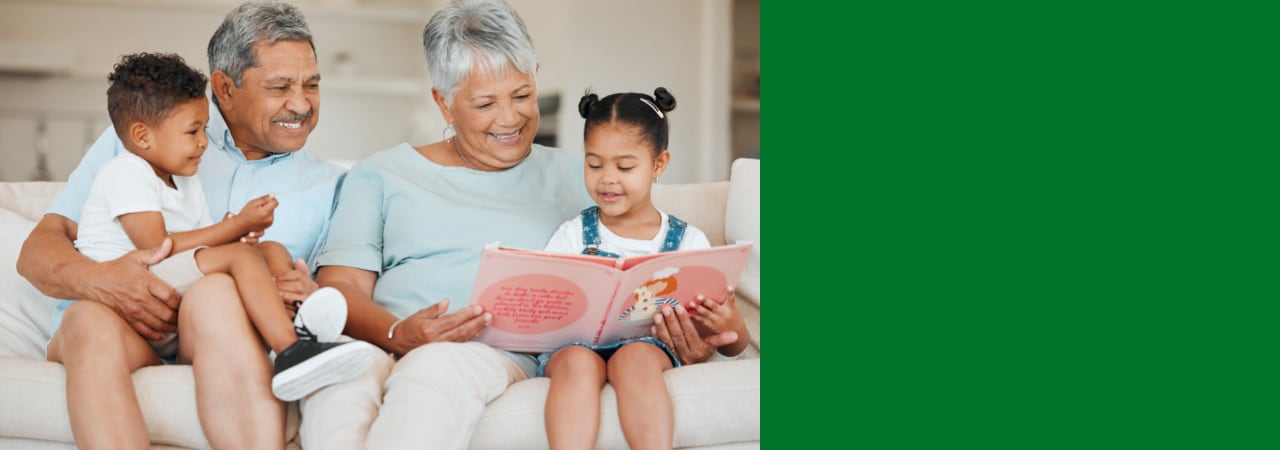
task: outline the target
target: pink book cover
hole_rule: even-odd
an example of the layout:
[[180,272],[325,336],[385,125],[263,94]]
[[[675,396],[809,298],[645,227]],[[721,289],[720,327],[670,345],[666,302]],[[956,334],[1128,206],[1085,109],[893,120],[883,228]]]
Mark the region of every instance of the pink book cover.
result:
[[553,253],[502,247],[496,243],[485,245],[471,299],[493,315],[492,323],[474,339],[508,351],[543,353],[570,342],[584,342],[596,345],[650,335],[653,314],[663,304],[677,306],[700,295],[723,301],[726,286],[736,285],[747,260],[752,243],[745,242],[705,249],[677,251],[620,259],[583,255]]

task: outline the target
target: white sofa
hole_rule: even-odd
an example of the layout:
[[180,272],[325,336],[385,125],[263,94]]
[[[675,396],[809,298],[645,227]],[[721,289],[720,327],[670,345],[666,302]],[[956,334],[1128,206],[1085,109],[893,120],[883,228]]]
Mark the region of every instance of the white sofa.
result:
[[[759,159],[735,160],[730,181],[679,185],[657,184],[652,196],[659,207],[682,218],[706,232],[713,245],[748,239],[756,244],[738,287],[738,306],[754,336],[747,359],[691,365],[669,371],[666,376],[675,406],[676,448],[758,449],[760,433],[759,294]],[[15,263],[21,244],[62,183],[38,182],[30,183],[0,183],[0,449],[51,449],[74,448],[66,407],[63,366],[44,361],[44,347],[49,338],[47,329],[55,302],[45,299],[15,271]],[[196,416],[192,370],[189,366],[146,367],[132,375],[154,448],[209,448]],[[472,448],[545,449],[546,439],[542,416],[548,379],[530,379],[514,384],[488,408],[472,442]],[[607,386],[602,394],[602,420],[597,448],[626,448],[618,422],[613,391]],[[295,404],[290,404],[286,432],[290,448],[298,448],[299,414]]]

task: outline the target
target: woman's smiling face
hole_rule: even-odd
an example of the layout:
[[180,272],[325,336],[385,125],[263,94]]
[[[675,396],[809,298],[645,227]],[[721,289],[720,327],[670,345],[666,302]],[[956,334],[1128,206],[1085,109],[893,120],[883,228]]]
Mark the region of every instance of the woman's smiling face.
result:
[[504,170],[519,164],[528,156],[539,124],[539,111],[537,103],[536,83],[532,74],[522,72],[510,66],[498,73],[477,65],[470,74],[459,86],[452,100],[452,107],[446,107],[441,96],[437,95],[436,99],[446,119],[456,131],[455,143],[467,161],[479,170],[490,171]]

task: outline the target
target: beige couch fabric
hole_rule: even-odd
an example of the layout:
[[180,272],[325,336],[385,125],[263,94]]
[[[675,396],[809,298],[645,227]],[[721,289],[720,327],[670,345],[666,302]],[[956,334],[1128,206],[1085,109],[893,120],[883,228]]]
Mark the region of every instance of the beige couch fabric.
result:
[[[43,297],[15,272],[15,264],[20,245],[63,183],[0,183],[0,406],[0,448],[74,448],[66,410],[65,373],[60,365],[44,361],[44,346],[48,339],[47,328],[55,303]],[[670,371],[665,375],[675,404],[677,448],[737,449],[759,447],[760,424],[759,403],[760,381],[759,358],[692,365]],[[658,207],[702,229],[714,245],[749,239],[757,244],[738,288],[738,305],[755,337],[748,353],[759,355],[759,168],[757,160],[734,164],[732,180],[725,182],[656,186],[652,195]],[[194,386],[189,365],[144,368],[132,376],[155,448],[209,448],[194,408]],[[547,448],[542,412],[549,380],[531,379],[516,384],[489,406],[472,442],[472,448]],[[602,393],[602,422],[597,448],[625,448],[625,441],[618,424],[615,395],[608,386]],[[292,449],[298,447],[299,414],[296,403],[290,406],[286,433]],[[326,436],[317,436],[318,443],[327,441]],[[369,412],[350,411],[358,416]],[[347,432],[336,428],[333,433]]]

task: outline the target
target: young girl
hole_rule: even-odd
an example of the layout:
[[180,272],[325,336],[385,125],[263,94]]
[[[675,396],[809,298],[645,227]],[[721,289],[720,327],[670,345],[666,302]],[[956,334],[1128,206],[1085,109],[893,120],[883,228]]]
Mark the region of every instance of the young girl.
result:
[[[658,87],[652,97],[638,93],[616,93],[601,99],[591,93],[580,99],[579,112],[585,119],[585,178],[587,189],[596,204],[562,225],[548,243],[546,251],[589,254],[612,257],[641,255],[675,250],[711,247],[703,231],[657,209],[650,200],[650,190],[669,163],[667,113],[675,109],[675,98],[664,88]],[[659,340],[649,337],[594,347],[578,343],[568,344],[540,357],[539,374],[552,378],[544,415],[551,449],[594,448],[599,426],[599,392],[607,380],[615,387],[622,430],[631,449],[672,448],[674,429],[673,408],[662,373],[681,364],[672,351]],[[735,330],[739,340],[719,348],[720,353],[731,357],[741,352],[749,340],[746,326],[730,299],[724,306],[714,301],[691,302],[694,320],[716,333]]]

